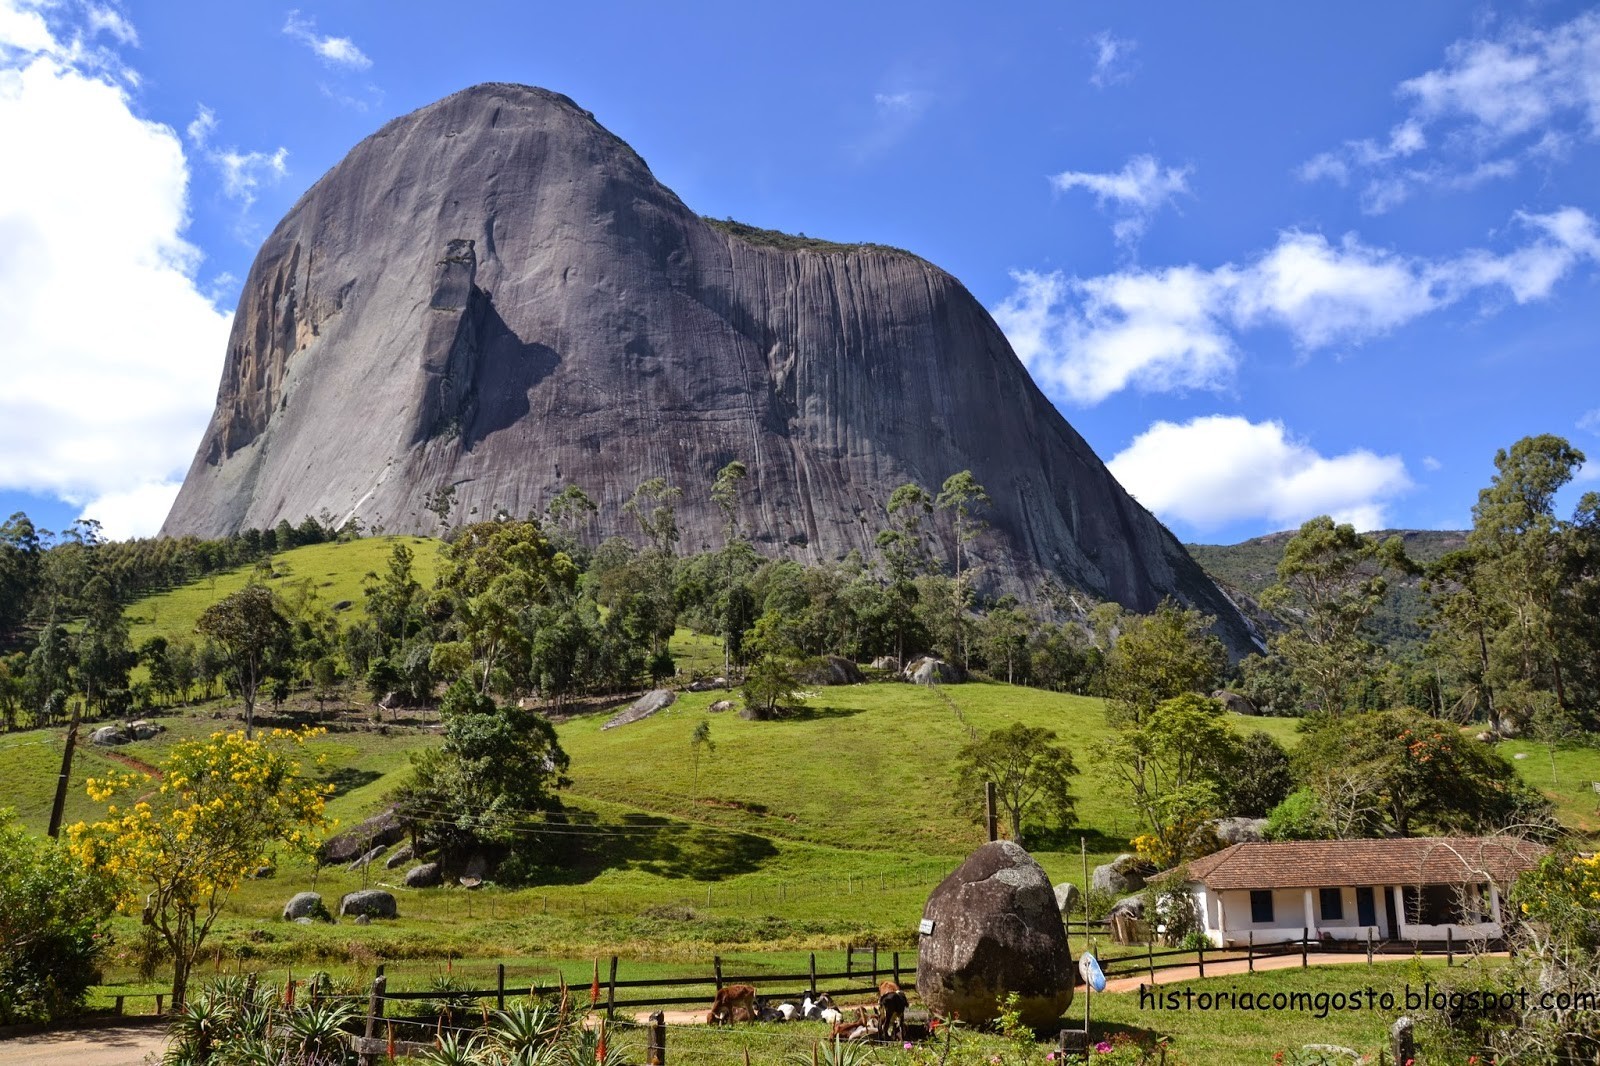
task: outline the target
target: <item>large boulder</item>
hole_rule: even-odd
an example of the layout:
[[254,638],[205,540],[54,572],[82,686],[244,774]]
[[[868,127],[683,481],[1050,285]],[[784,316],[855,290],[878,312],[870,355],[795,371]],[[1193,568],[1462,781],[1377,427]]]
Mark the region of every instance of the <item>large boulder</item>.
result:
[[394,895],[388,891],[373,889],[367,889],[346,894],[341,900],[339,908],[340,916],[357,916],[365,914],[375,918],[397,918],[397,907]]
[[1248,716],[1257,716],[1260,712],[1252,701],[1240,694],[1230,690],[1218,689],[1211,694],[1211,698],[1221,703],[1227,711]]
[[409,870],[404,876],[404,885],[409,888],[430,888],[439,886],[443,880],[443,874],[439,863],[433,862],[418,865]]
[[1268,819],[1239,816],[1213,819],[1205,824],[1222,844],[1230,846],[1234,844],[1260,842],[1264,841]]
[[913,660],[906,668],[903,675],[906,680],[916,684],[929,685],[961,682],[965,680],[965,675],[961,668],[937,658],[924,656]]
[[285,905],[282,912],[283,921],[313,920],[332,921],[332,917],[328,912],[320,894],[308,891],[295,894]]
[[1146,907],[1146,898],[1142,895],[1133,895],[1117,900],[1107,912],[1107,920],[1113,920],[1120,916],[1136,920],[1142,920],[1144,916]]
[[1073,1000],[1074,965],[1054,892],[1045,871],[1019,846],[1008,840],[985,843],[933,890],[924,909],[917,970],[917,992],[930,1009],[939,1014],[956,1014],[967,1024],[979,1025],[995,1019],[1007,994],[1018,993],[1022,1022],[1040,1030],[1053,1025]]
[[1082,902],[1082,895],[1079,889],[1074,883],[1064,882],[1055,886],[1053,890],[1057,905],[1064,919],[1069,918],[1076,914],[1081,918]]
[[800,679],[806,683],[826,685],[849,685],[863,683],[865,679],[856,663],[849,659],[836,655],[827,655],[817,660],[800,672]]
[[388,869],[394,869],[413,859],[414,855],[412,845],[408,843],[402,845],[386,858],[384,866]]
[[364,869],[383,855],[388,850],[388,845],[379,845],[365,853],[349,864],[347,869],[351,871],[358,871]]
[[145,740],[152,739],[167,730],[164,725],[141,719],[129,723],[127,730],[130,737],[134,740]]
[[363,821],[324,842],[319,851],[319,862],[324,865],[348,864],[356,861],[378,847],[396,844],[404,839],[406,830],[393,807]]
[[626,709],[613,717],[603,725],[602,729],[606,730],[646,718],[671,705],[676,701],[676,693],[669,689],[655,689],[640,697]]
[[102,746],[119,746],[129,743],[131,738],[121,726],[115,725],[107,725],[94,730],[90,737],[91,744]]
[[897,657],[885,655],[873,659],[870,665],[873,669],[898,674],[901,669],[901,663]]
[[708,709],[710,712],[719,713],[735,709],[737,705],[733,700],[720,700],[712,703]]
[[1124,895],[1144,888],[1148,876],[1156,872],[1152,866],[1132,854],[1123,853],[1110,863],[1095,867],[1091,875],[1091,887],[1094,892],[1109,895]]

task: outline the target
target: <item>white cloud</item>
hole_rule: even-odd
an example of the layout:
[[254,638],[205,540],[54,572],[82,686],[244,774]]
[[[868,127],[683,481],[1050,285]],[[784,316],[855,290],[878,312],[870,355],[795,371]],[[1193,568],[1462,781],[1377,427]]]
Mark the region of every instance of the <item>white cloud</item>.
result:
[[0,54],[0,139],[12,158],[30,160],[29,166],[0,167],[0,378],[0,487],[56,496],[76,504],[101,499],[114,500],[122,533],[152,533],[164,515],[152,509],[136,516],[137,504],[157,506],[144,486],[173,482],[187,467],[210,410],[230,321],[195,288],[199,251],[186,242],[188,170],[179,138],[171,128],[133,115],[127,90],[50,33],[41,41],[27,11],[0,0],[0,39],[30,42],[27,52],[9,47]]
[[181,480],[144,483],[132,489],[105,493],[84,504],[78,517],[100,521],[103,534],[110,539],[126,539],[152,535],[159,530],[181,486]]
[[1321,513],[1368,531],[1384,527],[1387,502],[1413,487],[1402,460],[1361,449],[1327,458],[1306,443],[1293,439],[1279,421],[1253,423],[1241,417],[1207,416],[1181,424],[1156,422],[1107,464],[1114,475],[1142,504],[1163,518],[1180,521],[1200,530],[1216,529],[1237,521],[1265,520],[1287,529]]
[[88,27],[91,34],[102,32],[108,33],[124,46],[137,47],[139,43],[137,32],[131,23],[119,12],[113,8],[100,5],[89,4],[86,10]]
[[[1337,151],[1320,153],[1296,170],[1305,181],[1329,179],[1345,185],[1357,169],[1374,174],[1362,191],[1362,209],[1375,214],[1392,209],[1421,188],[1461,189],[1515,175],[1524,161],[1561,159],[1575,136],[1600,137],[1600,12],[1590,11],[1552,29],[1510,25],[1498,37],[1459,41],[1447,48],[1444,65],[1402,82],[1396,92],[1410,110],[1382,145],[1370,139],[1349,140]],[[1439,159],[1420,166],[1401,162],[1432,147]]]
[[298,10],[290,10],[283,28],[283,33],[304,44],[328,64],[355,70],[364,70],[371,67],[372,62],[350,38],[317,34],[314,19],[301,17]]
[[1088,40],[1094,56],[1093,67],[1089,80],[1096,88],[1104,88],[1109,85],[1129,80],[1132,73],[1131,55],[1138,45],[1135,40],[1115,37],[1108,29],[1095,35]]
[[186,127],[186,134],[189,140],[198,148],[204,148],[208,143],[211,136],[216,130],[219,123],[214,111],[205,105],[199,104],[196,116]]
[[1586,412],[1576,421],[1576,428],[1593,434],[1600,435],[1600,407]]
[[287,149],[281,146],[271,153],[256,151],[242,153],[233,148],[214,153],[209,156],[219,169],[223,180],[223,192],[230,198],[238,200],[247,208],[254,203],[256,190],[263,184],[273,184],[286,175]]
[[1041,386],[1088,405],[1131,386],[1150,392],[1224,387],[1231,381],[1239,360],[1235,332],[1271,325],[1287,331],[1302,350],[1361,343],[1476,293],[1503,290],[1519,304],[1547,298],[1556,283],[1584,260],[1600,260],[1600,230],[1590,215],[1570,206],[1545,215],[1519,213],[1515,220],[1533,235],[1525,244],[1501,255],[1477,248],[1445,260],[1414,258],[1366,245],[1351,234],[1335,244],[1319,234],[1285,230],[1274,247],[1242,266],[1133,269],[1090,279],[1026,272],[1013,273],[1016,289],[994,309],[994,317]]
[[1443,463],[1434,456],[1429,455],[1422,458],[1422,464],[1425,470],[1432,472],[1437,472],[1443,468]]
[[1099,173],[1068,171],[1053,176],[1049,179],[1054,189],[1063,192],[1081,188],[1091,192],[1102,209],[1109,206],[1120,216],[1112,229],[1119,243],[1133,243],[1142,235],[1156,211],[1179,195],[1190,193],[1187,180],[1192,168],[1163,168],[1152,155],[1139,155],[1129,159],[1121,171],[1113,173]]

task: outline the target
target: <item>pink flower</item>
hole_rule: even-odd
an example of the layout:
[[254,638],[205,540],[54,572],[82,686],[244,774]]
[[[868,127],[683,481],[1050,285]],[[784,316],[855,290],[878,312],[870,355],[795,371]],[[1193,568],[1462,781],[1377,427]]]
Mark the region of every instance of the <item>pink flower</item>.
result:
[[1110,1053],[1113,1049],[1112,1044],[1108,1041],[1101,1041],[1094,1046],[1094,1051],[1101,1053]]
[[903,1042],[903,1050],[912,1050],[914,1045],[909,1041]]

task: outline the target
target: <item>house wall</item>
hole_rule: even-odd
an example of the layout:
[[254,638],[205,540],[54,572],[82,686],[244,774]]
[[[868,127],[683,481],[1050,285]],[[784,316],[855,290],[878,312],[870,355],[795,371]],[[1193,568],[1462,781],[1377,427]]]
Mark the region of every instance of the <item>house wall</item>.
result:
[[[1197,909],[1203,918],[1204,931],[1217,947],[1244,945],[1253,933],[1256,945],[1299,941],[1303,934],[1316,941],[1325,934],[1335,940],[1366,940],[1369,928],[1357,924],[1358,913],[1355,886],[1341,887],[1342,917],[1330,918],[1323,916],[1319,889],[1273,889],[1273,919],[1269,922],[1253,922],[1249,890],[1212,891],[1193,881],[1187,887]],[[1407,923],[1401,890],[1395,886],[1373,886],[1376,923],[1374,934],[1377,939],[1442,940],[1448,935],[1457,940],[1500,937],[1503,929],[1498,921],[1488,920],[1447,925],[1424,925]],[[1390,930],[1385,895],[1392,896],[1400,923],[1399,930]],[[1484,917],[1489,918],[1487,896]]]

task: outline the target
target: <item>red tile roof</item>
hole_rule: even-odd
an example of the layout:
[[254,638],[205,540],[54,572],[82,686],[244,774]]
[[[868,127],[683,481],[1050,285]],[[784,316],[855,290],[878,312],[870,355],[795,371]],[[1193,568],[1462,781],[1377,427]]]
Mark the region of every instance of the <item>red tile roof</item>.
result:
[[1187,878],[1215,890],[1390,885],[1445,885],[1493,881],[1504,885],[1538,862],[1548,849],[1527,840],[1497,838],[1421,838],[1263,843],[1241,843],[1189,863]]

